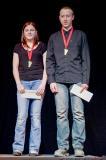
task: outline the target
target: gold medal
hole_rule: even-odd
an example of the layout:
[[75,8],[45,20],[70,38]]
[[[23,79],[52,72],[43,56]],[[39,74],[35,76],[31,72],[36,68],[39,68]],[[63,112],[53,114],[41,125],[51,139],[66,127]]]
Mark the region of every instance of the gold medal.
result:
[[32,61],[29,60],[28,63],[28,68],[30,68],[32,64]]
[[64,51],[64,55],[67,55],[68,49],[65,48]]

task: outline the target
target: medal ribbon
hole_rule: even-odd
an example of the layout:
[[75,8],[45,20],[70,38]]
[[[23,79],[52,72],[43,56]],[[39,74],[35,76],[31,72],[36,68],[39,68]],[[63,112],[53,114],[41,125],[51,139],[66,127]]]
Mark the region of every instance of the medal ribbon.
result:
[[28,56],[28,60],[31,61],[32,57],[32,52],[35,45],[34,43],[33,46],[29,52],[27,49]]
[[64,32],[63,27],[61,30],[63,40],[65,48],[66,49],[67,49],[70,41],[72,37],[73,31],[74,31],[73,27],[72,27],[69,33],[68,38],[66,38]]
[[26,51],[28,52],[28,56],[29,62],[32,58],[32,53],[33,49],[29,50],[31,51]]

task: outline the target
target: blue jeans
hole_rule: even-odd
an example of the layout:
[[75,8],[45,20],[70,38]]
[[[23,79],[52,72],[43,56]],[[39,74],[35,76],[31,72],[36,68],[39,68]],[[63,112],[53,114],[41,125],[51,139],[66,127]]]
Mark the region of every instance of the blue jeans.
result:
[[57,140],[58,148],[69,149],[69,124],[68,117],[69,101],[69,97],[71,101],[71,108],[73,117],[72,134],[72,145],[74,149],[83,149],[83,147],[85,139],[85,125],[84,110],[84,106],[82,100],[78,97],[74,95],[70,92],[73,85],[70,85],[68,86],[64,84],[57,83],[58,91],[59,92],[55,94],[56,111],[57,115]]
[[[26,122],[28,115],[29,106],[29,102],[31,101],[30,110],[31,124],[31,128],[29,142],[29,152],[34,152],[35,150],[39,152],[39,149],[41,141],[41,110],[43,98],[40,100],[29,99],[21,97],[20,93],[18,91],[17,93],[17,98],[18,108],[18,112],[16,124],[15,131],[15,136],[13,146],[13,151],[19,150],[19,151],[23,152],[24,149],[25,135]],[[41,84],[41,80],[36,80],[32,81],[22,81],[22,83],[25,88],[25,89],[29,89],[36,90],[39,86]]]

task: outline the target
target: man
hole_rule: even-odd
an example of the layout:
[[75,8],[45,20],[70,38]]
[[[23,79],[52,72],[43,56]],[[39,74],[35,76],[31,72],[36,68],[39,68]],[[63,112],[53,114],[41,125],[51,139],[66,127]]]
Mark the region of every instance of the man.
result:
[[47,63],[47,67],[48,81],[50,85],[50,88],[55,97],[56,110],[57,116],[57,138],[58,150],[55,151],[54,155],[57,156],[67,156],[70,154],[68,153],[69,147],[69,127],[68,114],[69,98],[71,101],[71,106],[73,118],[72,133],[72,145],[74,149],[74,152],[75,156],[84,156],[84,152],[83,150],[85,139],[85,125],[84,110],[84,106],[82,100],[78,97],[72,94],[71,91],[73,84],[77,84],[81,86],[82,87],[82,91],[89,88],[88,87],[90,70],[90,65],[89,50],[87,40],[85,33],[79,30],[75,30],[73,27],[74,14],[73,10],[69,7],[65,7],[61,8],[59,16],[59,19],[62,26],[61,31],[59,31],[51,35],[48,44]]

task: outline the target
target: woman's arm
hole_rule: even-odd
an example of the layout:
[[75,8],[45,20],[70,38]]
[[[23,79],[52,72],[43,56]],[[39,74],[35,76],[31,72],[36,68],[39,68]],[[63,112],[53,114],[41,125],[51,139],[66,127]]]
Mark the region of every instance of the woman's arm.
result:
[[37,92],[38,95],[43,95],[45,90],[47,80],[46,67],[46,60],[47,50],[43,55],[43,64],[44,68],[43,72],[43,76],[41,84],[38,89]]
[[47,79],[46,66],[46,60],[47,50],[43,55],[43,62],[44,68],[43,73],[42,84],[46,85]]
[[19,57],[17,53],[13,53],[13,74],[17,87],[18,91],[21,93],[25,92],[24,91],[24,88],[22,84],[21,83],[21,79],[20,81],[18,66],[19,68]]

